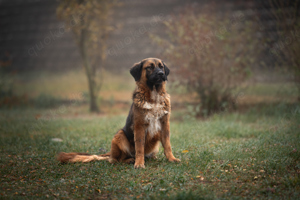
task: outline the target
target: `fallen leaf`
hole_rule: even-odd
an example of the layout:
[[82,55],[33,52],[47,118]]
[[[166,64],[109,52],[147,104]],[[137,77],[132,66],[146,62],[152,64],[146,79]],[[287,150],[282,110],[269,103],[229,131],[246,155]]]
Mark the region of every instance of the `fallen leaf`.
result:
[[52,138],[51,141],[56,142],[62,142],[63,140],[59,138]]
[[197,176],[195,177],[201,179],[199,180],[204,180],[204,177],[202,176]]
[[186,153],[190,151],[187,150],[183,150],[182,153]]

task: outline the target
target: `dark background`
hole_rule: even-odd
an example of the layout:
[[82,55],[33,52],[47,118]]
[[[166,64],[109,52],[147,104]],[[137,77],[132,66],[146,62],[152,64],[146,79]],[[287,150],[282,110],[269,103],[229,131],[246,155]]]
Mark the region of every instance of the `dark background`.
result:
[[[11,59],[12,63],[11,69],[20,71],[37,69],[58,70],[62,70],[81,67],[80,56],[71,32],[64,29],[64,23],[58,20],[56,16],[56,8],[59,1],[49,0],[0,0],[0,53],[2,60]],[[121,70],[128,69],[134,63],[144,58],[158,56],[162,50],[149,40],[149,34],[154,33],[164,37],[164,30],[163,21],[172,15],[177,15],[184,6],[192,4],[204,5],[211,1],[196,1],[190,0],[186,1],[174,0],[161,1],[157,0],[147,1],[130,0],[123,1],[121,6],[116,8],[114,12],[110,23],[115,29],[110,36],[108,42],[107,58],[105,68],[109,70]],[[263,1],[224,0],[215,2],[216,9],[218,14],[241,11],[249,18],[258,18],[261,24],[261,28],[258,34],[272,38],[276,42],[276,34],[274,30],[275,23],[271,15],[267,5],[263,5]],[[267,52],[262,56],[271,68],[273,63]]]

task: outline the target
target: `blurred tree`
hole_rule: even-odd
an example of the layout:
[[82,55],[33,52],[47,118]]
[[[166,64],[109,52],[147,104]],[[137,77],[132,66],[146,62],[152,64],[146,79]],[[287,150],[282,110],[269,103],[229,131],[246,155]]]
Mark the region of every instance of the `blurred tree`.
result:
[[273,18],[275,18],[276,24],[276,30],[279,37],[277,41],[273,43],[273,47],[270,49],[270,53],[276,58],[280,65],[286,66],[287,68],[293,72],[294,77],[294,81],[298,89],[298,101],[300,101],[300,56],[299,58],[300,52],[300,12],[299,14],[300,9],[299,0],[268,0],[272,11]]
[[[77,42],[82,59],[84,68],[87,76],[89,89],[90,101],[90,112],[99,112],[99,108],[97,103],[98,95],[102,82],[102,78],[97,78],[97,72],[99,69],[103,70],[103,63],[105,59],[106,45],[106,41],[109,33],[113,28],[109,26],[108,21],[112,8],[116,5],[116,1],[98,0],[61,0],[57,9],[57,14],[58,18],[64,21],[67,28],[69,28],[74,34],[76,42]],[[102,75],[103,71],[99,74]]]
[[260,51],[258,47],[259,41],[255,34],[255,27],[253,23],[246,20],[244,14],[241,12],[229,15],[218,16],[212,7],[200,11],[193,7],[188,7],[179,15],[174,16],[169,20],[165,22],[167,35],[169,39],[167,40],[157,36],[151,36],[155,42],[164,48],[164,55],[173,65],[172,78],[182,85],[186,85],[189,91],[196,92],[200,102],[196,108],[197,115],[207,116],[219,111],[229,108],[235,108],[237,93],[234,93],[251,73],[250,67],[255,64]]
[[[13,76],[12,78],[13,73],[9,72],[12,64],[12,58],[11,54],[7,51],[5,51],[5,54],[1,55],[0,60],[0,103],[2,98],[9,97],[13,96]],[[0,104],[1,106],[1,102]]]

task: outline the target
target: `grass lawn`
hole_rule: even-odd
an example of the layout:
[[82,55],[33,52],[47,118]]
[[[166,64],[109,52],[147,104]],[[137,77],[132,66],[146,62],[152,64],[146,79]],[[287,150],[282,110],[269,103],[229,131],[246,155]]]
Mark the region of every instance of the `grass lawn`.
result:
[[[182,114],[182,110],[173,110],[173,117],[171,121],[171,140],[174,156],[182,160],[180,164],[169,163],[166,159],[161,148],[157,160],[146,160],[146,169],[134,169],[133,165],[121,164],[112,165],[105,161],[101,161],[84,164],[80,163],[60,165],[55,158],[57,153],[61,151],[72,151],[94,153],[102,153],[109,150],[111,139],[118,129],[123,127],[126,118],[125,109],[120,113],[103,113],[99,115],[93,115],[80,111],[88,109],[88,105],[71,103],[52,108],[22,107],[0,108],[0,198],[5,199],[59,198],[84,199],[216,199],[238,199],[242,198],[251,199],[299,199],[300,193],[300,104],[287,102],[283,103],[273,102],[262,106],[252,106],[242,112],[227,112],[216,114],[205,120],[190,118],[177,118]],[[111,90],[120,91],[131,91],[131,87],[104,86],[103,93]],[[28,81],[26,83],[18,82],[30,91],[30,83],[38,87],[36,80]],[[33,92],[35,96],[42,92],[48,93],[47,89],[36,88]],[[59,94],[66,94],[68,87],[62,87]],[[49,89],[51,96],[56,93],[53,85]],[[61,138],[62,142],[53,141],[52,138]],[[112,107],[119,106],[112,103]],[[265,88],[260,91],[269,91]]]

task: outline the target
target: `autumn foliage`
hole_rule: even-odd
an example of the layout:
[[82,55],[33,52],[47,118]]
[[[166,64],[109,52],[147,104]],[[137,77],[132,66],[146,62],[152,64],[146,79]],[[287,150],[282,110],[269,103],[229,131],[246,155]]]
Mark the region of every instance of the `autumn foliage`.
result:
[[180,15],[174,16],[169,20],[165,22],[166,30],[168,36],[167,40],[156,36],[152,36],[155,42],[164,48],[164,57],[167,57],[168,61],[172,63],[172,78],[178,83],[186,86],[188,90],[197,94],[200,108],[197,114],[206,116],[225,109],[235,107],[236,96],[234,93],[250,74],[251,68],[254,64],[259,53],[258,44],[258,40],[254,34],[255,29],[254,24],[246,19],[244,13],[240,12],[229,15],[225,14],[221,16],[212,11],[206,12],[202,10],[201,12],[195,8],[188,7]]

